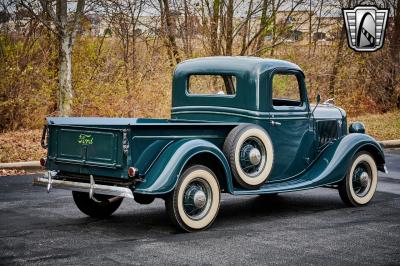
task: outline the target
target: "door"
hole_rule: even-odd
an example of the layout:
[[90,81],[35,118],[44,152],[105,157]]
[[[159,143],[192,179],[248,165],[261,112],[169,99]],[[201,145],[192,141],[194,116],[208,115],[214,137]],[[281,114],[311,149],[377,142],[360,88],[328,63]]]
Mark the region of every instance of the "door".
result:
[[293,177],[305,169],[311,160],[314,141],[314,136],[310,117],[310,113],[303,73],[297,70],[283,69],[277,69],[271,73],[268,79],[267,86],[268,95],[267,106],[269,110],[270,118],[266,126],[267,131],[270,135],[274,149],[274,160],[273,169],[269,181],[282,181]]

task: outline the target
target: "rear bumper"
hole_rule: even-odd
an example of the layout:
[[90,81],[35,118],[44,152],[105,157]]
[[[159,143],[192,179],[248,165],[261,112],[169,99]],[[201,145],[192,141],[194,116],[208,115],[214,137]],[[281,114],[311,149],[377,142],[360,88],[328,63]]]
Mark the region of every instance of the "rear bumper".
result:
[[85,192],[89,193],[90,197],[94,194],[100,194],[116,196],[130,198],[134,198],[133,193],[131,189],[126,187],[114,186],[107,185],[95,184],[93,178],[91,178],[91,182],[89,183],[53,179],[50,171],[43,177],[36,178],[32,181],[34,186],[38,186],[47,187],[47,192],[50,192],[52,188],[57,189],[62,189],[76,191]]

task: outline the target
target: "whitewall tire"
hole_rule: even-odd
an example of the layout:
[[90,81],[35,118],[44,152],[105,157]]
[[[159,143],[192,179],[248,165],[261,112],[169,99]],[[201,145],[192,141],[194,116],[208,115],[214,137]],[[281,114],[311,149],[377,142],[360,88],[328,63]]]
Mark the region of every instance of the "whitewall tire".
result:
[[376,163],[372,156],[368,152],[362,151],[354,156],[345,178],[339,185],[339,192],[340,196],[344,203],[350,206],[362,206],[368,204],[374,196],[376,189],[378,180],[378,176]]
[[182,174],[175,188],[165,199],[166,209],[171,221],[180,229],[189,232],[202,230],[208,228],[213,222],[218,214],[220,203],[220,189],[218,180],[213,171],[206,167],[201,165],[193,165],[185,170]]
[[261,126],[250,124],[244,124],[236,127],[229,133],[225,141],[223,149],[225,155],[230,163],[232,172],[235,179],[240,186],[250,189],[254,189],[258,188],[265,183],[271,172],[274,160],[274,154],[272,142],[267,132]]

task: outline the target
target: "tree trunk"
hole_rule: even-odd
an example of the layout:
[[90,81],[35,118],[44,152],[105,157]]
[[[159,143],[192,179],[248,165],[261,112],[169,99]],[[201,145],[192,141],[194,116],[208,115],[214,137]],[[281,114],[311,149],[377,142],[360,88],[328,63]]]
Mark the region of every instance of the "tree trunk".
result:
[[219,27],[219,34],[217,46],[218,48],[218,53],[219,55],[222,51],[222,54],[225,54],[224,48],[222,44],[222,42],[225,36],[225,32],[226,26],[225,28],[226,19],[224,9],[225,4],[225,0],[220,0],[219,21],[220,26]]
[[272,29],[272,43],[270,56],[274,56],[274,51],[276,40],[276,15],[275,4],[275,0],[271,0],[272,10],[272,24],[273,22]]
[[184,48],[186,57],[189,58],[190,58],[192,54],[191,43],[191,31],[193,30],[189,21],[189,10],[187,0],[185,0],[183,1],[184,5],[184,29],[182,39],[184,43]]
[[249,2],[249,6],[247,12],[246,18],[244,24],[245,22],[243,29],[243,34],[241,44],[241,49],[240,54],[241,56],[245,55],[245,54],[247,50],[247,41],[249,36],[248,36],[250,29],[250,24],[251,14],[252,10],[253,0],[250,0]]
[[344,25],[343,24],[339,37],[339,43],[337,49],[335,58],[335,62],[334,62],[331,75],[329,81],[329,97],[334,97],[335,93],[335,89],[337,77],[338,71],[339,73],[340,64],[342,57],[345,35],[346,34]]
[[[324,0],[321,0],[320,8],[319,13],[319,15],[317,19],[317,25],[316,32],[318,35],[319,29],[320,31],[321,19],[322,11],[324,3]],[[313,54],[314,57],[316,49],[317,43],[317,37],[314,41]],[[311,17],[310,18],[311,20]]]
[[226,55],[232,55],[233,35],[233,12],[234,14],[233,0],[228,0],[227,6],[226,23]]
[[210,28],[211,28],[211,49],[212,55],[217,55],[219,54],[218,39],[218,26],[219,16],[220,2],[219,0],[214,0],[213,5],[213,11]]
[[265,29],[267,25],[267,9],[269,0],[263,0],[262,11],[260,20],[260,24],[259,28],[260,34],[257,40],[255,52],[255,54],[258,56],[262,55],[261,54],[262,47],[264,43],[265,33]]
[[169,7],[169,3],[168,0],[163,0],[164,8],[164,12],[166,27],[167,35],[169,43],[169,47],[171,51],[176,63],[178,63],[181,61],[178,49],[175,38],[175,34],[172,29],[173,23]]
[[[389,70],[390,75],[386,85],[384,88],[386,92],[387,97],[392,100],[396,107],[400,107],[400,95],[394,96],[397,78],[399,74],[400,62],[400,0],[397,0],[397,4],[394,11],[393,23],[393,27],[392,32],[390,38],[390,45],[389,45],[391,61],[392,61],[390,65]],[[393,106],[389,106],[389,108]]]
[[312,5],[311,0],[310,0],[309,5],[309,33],[308,50],[308,57],[310,58],[311,51],[312,37]]
[[60,116],[69,116],[71,113],[71,109],[73,97],[72,78],[72,45],[69,36],[62,36],[59,41],[59,52],[58,56],[59,68],[59,101],[58,105],[59,107]]
[[160,10],[160,20],[161,32],[162,40],[165,46],[166,48],[167,46],[167,53],[170,64],[170,66],[173,66],[175,62],[172,54],[170,48],[168,40],[166,38],[166,26],[165,11],[164,7],[163,0],[159,0]]
[[[72,78],[72,50],[75,38],[77,34],[85,8],[85,0],[76,0],[76,11],[72,12],[69,8],[68,0],[44,1],[38,1],[42,10],[34,9],[31,4],[27,4],[24,0],[19,3],[32,15],[37,19],[49,30],[57,36],[58,54],[58,79],[59,86],[58,109],[61,116],[69,116],[71,113],[71,109],[73,97]],[[55,10],[54,7],[54,1],[55,3]]]

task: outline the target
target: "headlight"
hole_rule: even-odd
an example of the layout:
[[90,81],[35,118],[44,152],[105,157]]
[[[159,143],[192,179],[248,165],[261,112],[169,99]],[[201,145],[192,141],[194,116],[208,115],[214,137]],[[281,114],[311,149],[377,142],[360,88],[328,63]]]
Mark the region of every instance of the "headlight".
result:
[[355,123],[351,123],[349,127],[349,133],[360,133],[364,134],[365,132],[365,127],[363,123],[359,122],[353,122]]

